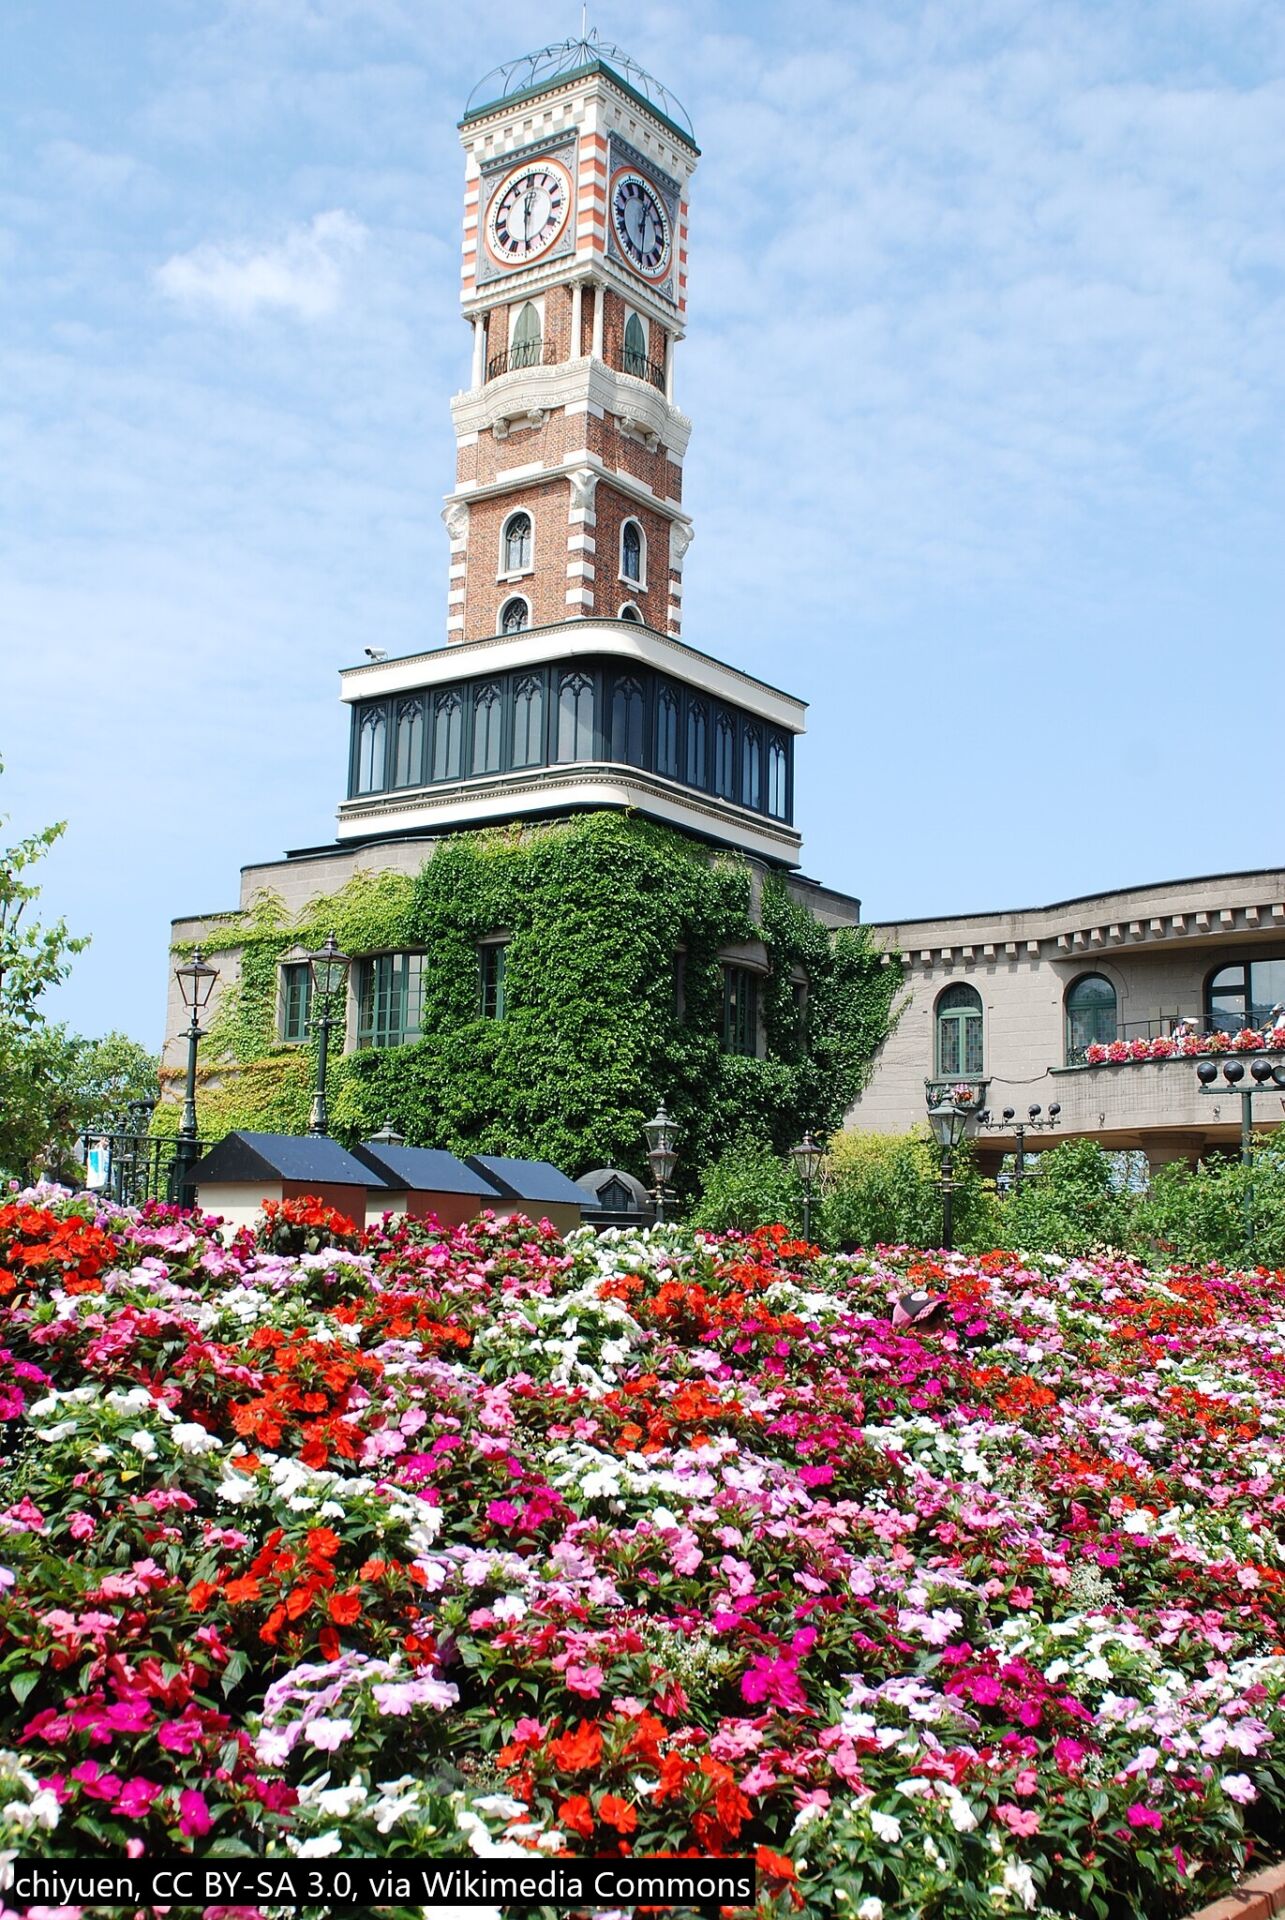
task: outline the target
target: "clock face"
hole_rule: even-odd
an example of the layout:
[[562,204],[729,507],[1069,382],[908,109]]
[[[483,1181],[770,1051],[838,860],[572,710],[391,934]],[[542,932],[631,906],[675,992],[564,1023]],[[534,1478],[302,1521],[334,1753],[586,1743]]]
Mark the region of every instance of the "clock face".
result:
[[612,180],[610,201],[613,231],[624,259],[643,277],[654,282],[664,278],[669,269],[672,250],[671,224],[663,200],[649,181],[632,167],[618,169]]
[[571,204],[571,181],[559,163],[545,160],[523,166],[505,179],[493,197],[487,221],[486,240],[489,253],[501,266],[523,266],[545,254],[560,236],[566,224]]

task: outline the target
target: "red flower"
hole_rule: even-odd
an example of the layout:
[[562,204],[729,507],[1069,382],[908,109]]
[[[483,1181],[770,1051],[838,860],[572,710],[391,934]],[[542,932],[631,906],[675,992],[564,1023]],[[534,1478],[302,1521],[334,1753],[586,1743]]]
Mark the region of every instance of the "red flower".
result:
[[591,1805],[586,1796],[580,1794],[569,1797],[560,1804],[557,1811],[558,1824],[577,1832],[582,1838],[589,1839],[594,1831],[594,1821]]
[[361,1613],[361,1598],[359,1590],[353,1589],[343,1594],[331,1594],[328,1603],[328,1610],[333,1621],[342,1626],[348,1626],[355,1623]]
[[623,1835],[631,1833],[637,1828],[638,1820],[636,1810],[617,1795],[605,1794],[599,1802],[597,1811],[600,1819]]

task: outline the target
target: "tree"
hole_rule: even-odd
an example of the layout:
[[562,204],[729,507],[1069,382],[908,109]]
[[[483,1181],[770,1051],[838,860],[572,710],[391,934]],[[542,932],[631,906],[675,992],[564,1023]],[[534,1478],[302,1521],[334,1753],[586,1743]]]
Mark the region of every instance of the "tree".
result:
[[[74,957],[88,945],[88,938],[71,935],[62,919],[43,927],[29,911],[40,895],[40,886],[27,877],[60,838],[67,823],[58,822],[0,851],[0,1169],[26,1174],[45,1147],[54,1143],[64,1125],[68,1073],[74,1064],[76,1044],[61,1028],[49,1028],[39,1004],[45,991],[65,978]],[[0,816],[0,830],[7,825],[7,816]]]

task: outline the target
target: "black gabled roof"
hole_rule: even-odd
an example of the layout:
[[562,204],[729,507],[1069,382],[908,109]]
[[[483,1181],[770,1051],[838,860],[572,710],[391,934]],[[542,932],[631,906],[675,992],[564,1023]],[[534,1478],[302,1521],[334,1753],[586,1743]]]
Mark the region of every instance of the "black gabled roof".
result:
[[382,1173],[363,1163],[328,1136],[309,1135],[299,1136],[242,1130],[230,1133],[193,1166],[190,1177],[194,1180],[209,1182],[251,1182],[270,1179],[383,1189],[391,1184]]
[[481,1203],[489,1205],[497,1198],[497,1188],[477,1170],[447,1151],[385,1144],[381,1142],[363,1142],[353,1149],[353,1158],[383,1177],[385,1186],[398,1190],[463,1194],[476,1197]]
[[486,1178],[497,1192],[506,1199],[547,1204],[555,1203],[574,1204],[586,1209],[594,1207],[598,1202],[550,1163],[490,1155],[469,1155],[466,1163]]

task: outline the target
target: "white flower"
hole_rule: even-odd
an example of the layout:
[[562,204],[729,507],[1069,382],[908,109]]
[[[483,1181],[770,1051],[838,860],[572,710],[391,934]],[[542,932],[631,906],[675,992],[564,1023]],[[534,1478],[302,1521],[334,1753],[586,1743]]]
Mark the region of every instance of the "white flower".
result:
[[175,1425],[170,1432],[174,1443],[182,1452],[197,1455],[222,1449],[222,1442],[198,1423],[192,1422],[183,1422]]
[[151,1434],[144,1430],[140,1429],[129,1435],[129,1444],[141,1455],[145,1458],[152,1458],[156,1453],[156,1443]]
[[1225,1775],[1220,1782],[1223,1792],[1242,1805],[1251,1803],[1258,1797],[1256,1789],[1248,1775],[1241,1773]]
[[367,1788],[355,1777],[347,1786],[321,1790],[316,1797],[316,1804],[319,1811],[325,1815],[337,1819],[347,1819],[367,1799]]
[[491,1611],[498,1620],[521,1620],[528,1611],[527,1603],[519,1594],[509,1594],[496,1601]]
[[897,1843],[902,1838],[902,1829],[899,1818],[873,1810],[870,1816],[872,1829],[878,1839],[888,1843]]
[[884,1910],[882,1901],[878,1897],[871,1896],[864,1899],[856,1910],[856,1920],[883,1920]]
[[336,1854],[342,1851],[342,1843],[340,1835],[337,1830],[332,1829],[325,1833],[296,1844],[295,1850],[300,1857],[323,1857]]
[[1037,1896],[1035,1884],[1029,1868],[1024,1862],[1016,1861],[1006,1865],[1003,1872],[1002,1885],[1005,1892],[1017,1895],[1025,1909],[1030,1910],[1035,1907]]

